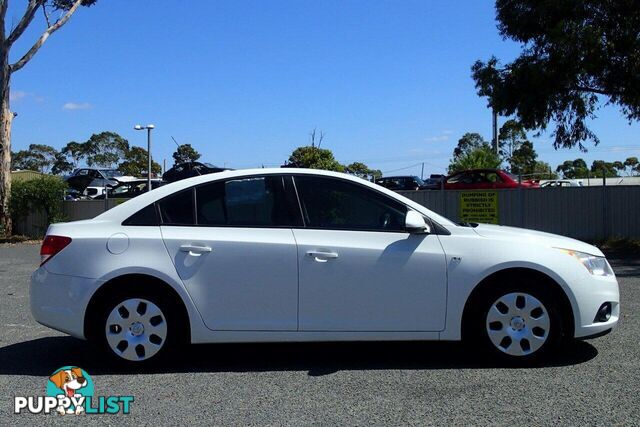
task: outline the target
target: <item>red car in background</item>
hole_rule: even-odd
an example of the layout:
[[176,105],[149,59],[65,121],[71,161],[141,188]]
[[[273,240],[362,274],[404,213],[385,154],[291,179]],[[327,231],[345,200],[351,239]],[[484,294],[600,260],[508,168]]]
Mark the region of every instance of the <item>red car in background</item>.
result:
[[447,177],[444,182],[444,188],[456,190],[485,189],[495,189],[516,188],[520,187],[527,188],[540,188],[539,184],[530,180],[523,180],[520,184],[518,177],[503,170],[487,169],[477,169],[473,170],[468,170],[455,173]]

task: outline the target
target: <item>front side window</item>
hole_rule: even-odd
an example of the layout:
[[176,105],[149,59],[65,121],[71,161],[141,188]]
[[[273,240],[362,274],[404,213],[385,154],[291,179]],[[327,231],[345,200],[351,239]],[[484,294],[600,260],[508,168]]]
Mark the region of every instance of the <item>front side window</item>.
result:
[[285,184],[282,176],[267,176],[265,177],[257,177],[234,179],[226,181],[209,183],[196,188],[197,221],[199,225],[224,226],[272,227],[301,225],[299,209],[285,190]]
[[306,227],[316,228],[373,231],[404,231],[404,225],[407,208],[401,203],[366,187],[343,180],[330,178],[305,176],[295,176],[295,182],[305,218]]

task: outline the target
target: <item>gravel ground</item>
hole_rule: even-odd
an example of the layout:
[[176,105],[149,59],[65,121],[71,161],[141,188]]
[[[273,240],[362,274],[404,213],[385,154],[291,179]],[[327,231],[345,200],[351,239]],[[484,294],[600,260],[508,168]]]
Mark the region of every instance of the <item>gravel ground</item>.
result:
[[[461,345],[448,343],[381,343],[218,345],[190,346],[174,363],[145,372],[122,369],[108,363],[87,344],[40,326],[30,316],[28,300],[28,279],[38,262],[38,245],[0,245],[0,425],[97,424],[228,425],[251,424],[291,425],[304,424],[347,424],[522,425],[526,424],[601,425],[615,424],[640,425],[640,260],[612,261],[620,282],[623,301],[623,317],[618,331],[593,341],[578,341],[557,358],[540,367],[525,369],[505,368],[480,358]],[[130,415],[98,415],[77,417],[13,414],[13,397],[17,395],[35,396],[43,394],[48,375],[63,365],[80,365],[94,378],[97,395],[135,395]]]

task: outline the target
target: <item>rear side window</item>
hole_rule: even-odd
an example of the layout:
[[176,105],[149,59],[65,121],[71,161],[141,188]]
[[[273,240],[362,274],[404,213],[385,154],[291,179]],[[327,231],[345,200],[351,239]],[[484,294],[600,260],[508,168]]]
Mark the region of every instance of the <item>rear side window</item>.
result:
[[138,226],[143,226],[158,225],[159,221],[158,220],[157,212],[155,204],[151,204],[134,214],[123,222],[123,225]]
[[188,189],[167,197],[158,202],[162,223],[168,225],[195,225],[194,215],[193,189]]
[[315,228],[371,231],[405,231],[404,223],[407,209],[403,204],[364,186],[338,179],[303,176],[296,176],[295,181],[299,194],[307,227]]
[[298,207],[294,204],[294,194],[288,195],[285,189],[283,176],[267,176],[231,180],[206,184],[196,188],[197,221],[198,225],[266,227],[273,226],[293,226],[302,225]]

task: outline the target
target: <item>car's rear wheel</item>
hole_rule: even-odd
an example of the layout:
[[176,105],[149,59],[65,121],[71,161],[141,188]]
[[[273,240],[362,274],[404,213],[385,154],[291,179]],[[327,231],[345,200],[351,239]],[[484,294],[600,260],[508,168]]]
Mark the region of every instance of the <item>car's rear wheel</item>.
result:
[[145,364],[152,360],[157,360],[166,354],[175,344],[179,335],[178,316],[168,299],[146,292],[137,291],[113,296],[109,298],[100,306],[98,337],[110,355],[126,363]]
[[562,317],[559,306],[550,291],[542,285],[523,284],[512,286],[502,286],[485,293],[480,299],[476,312],[472,319],[472,329],[475,340],[490,353],[503,359],[517,363],[530,363],[542,359],[558,348],[563,335]]

